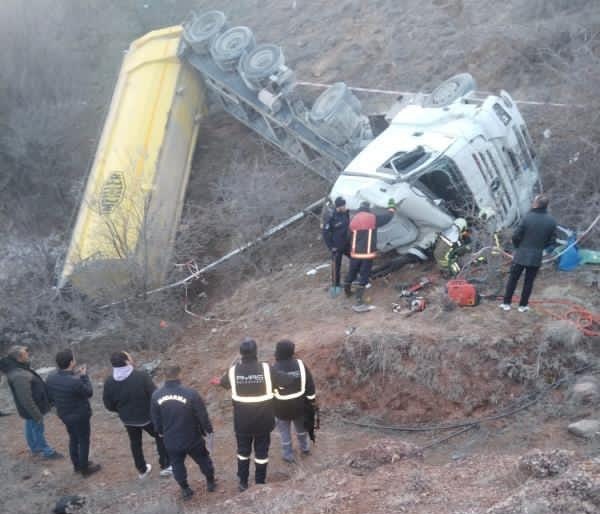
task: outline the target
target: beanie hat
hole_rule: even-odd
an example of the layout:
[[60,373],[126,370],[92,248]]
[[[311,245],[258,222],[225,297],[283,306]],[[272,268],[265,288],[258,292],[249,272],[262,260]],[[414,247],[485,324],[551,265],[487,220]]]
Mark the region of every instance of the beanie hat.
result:
[[341,197],[337,197],[334,203],[336,208],[341,207],[346,205],[346,201]]
[[242,341],[240,348],[240,355],[243,357],[252,357],[256,358],[257,354],[257,347],[256,343],[253,339],[247,338]]
[[370,203],[367,201],[363,201],[360,203],[359,210],[361,210],[368,211],[370,208]]
[[293,342],[289,340],[283,340],[276,343],[275,357],[277,361],[290,359],[294,354],[295,350],[295,346]]

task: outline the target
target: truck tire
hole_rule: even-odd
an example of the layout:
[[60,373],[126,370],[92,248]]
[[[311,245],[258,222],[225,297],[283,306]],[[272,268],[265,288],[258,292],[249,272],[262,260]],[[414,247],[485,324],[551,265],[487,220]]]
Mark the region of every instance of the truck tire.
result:
[[184,39],[192,48],[195,53],[203,55],[209,53],[211,44],[225,28],[226,24],[226,17],[224,13],[220,11],[215,10],[208,11],[198,16],[195,15],[190,19],[184,23]]
[[219,35],[213,42],[210,49],[210,53],[216,65],[224,71],[234,71],[240,58],[246,53],[250,52],[255,46],[255,39],[253,33],[248,27],[242,26],[237,26],[229,29]]
[[258,91],[264,87],[263,82],[270,76],[276,73],[285,63],[285,59],[282,51],[280,47],[274,44],[260,44],[240,59],[238,70],[242,78],[248,87],[254,91]]
[[454,76],[446,80],[436,87],[430,95],[426,97],[423,103],[423,107],[441,107],[449,105],[470,92],[476,89],[476,83],[474,78],[468,73],[462,73]]

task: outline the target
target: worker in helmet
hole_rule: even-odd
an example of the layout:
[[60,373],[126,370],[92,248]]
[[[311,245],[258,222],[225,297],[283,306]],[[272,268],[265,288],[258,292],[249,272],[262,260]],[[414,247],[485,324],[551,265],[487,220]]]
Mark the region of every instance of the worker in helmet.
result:
[[456,218],[452,226],[440,233],[434,247],[433,254],[435,260],[439,268],[442,273],[452,277],[457,276],[461,269],[458,258],[469,250],[468,244],[469,242],[469,235],[467,229],[467,221],[463,218]]

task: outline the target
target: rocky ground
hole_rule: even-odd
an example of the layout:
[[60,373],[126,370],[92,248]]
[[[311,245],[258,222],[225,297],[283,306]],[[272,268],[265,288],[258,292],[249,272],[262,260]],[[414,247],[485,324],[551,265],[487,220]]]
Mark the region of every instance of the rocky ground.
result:
[[[145,330],[163,339],[164,351],[143,350],[139,340],[104,337],[108,346],[81,344],[77,355],[90,366],[95,387],[92,454],[105,469],[89,481],[74,476],[67,461],[47,463],[29,457],[22,435],[22,422],[16,415],[0,418],[0,473],[2,513],[49,512],[60,495],[77,494],[87,497],[86,513],[321,513],[406,512],[422,514],[596,513],[600,511],[600,445],[594,420],[600,420],[599,338],[585,337],[564,319],[571,308],[560,304],[537,303],[529,314],[501,313],[493,300],[472,308],[453,308],[444,299],[444,281],[437,279],[425,292],[427,310],[409,317],[391,310],[399,302],[397,286],[436,274],[426,266],[412,266],[376,283],[367,295],[376,309],[364,315],[353,314],[348,299],[327,297],[328,269],[306,275],[325,260],[316,217],[310,217],[291,230],[206,278],[200,289],[209,297],[193,304],[198,317],[149,319]],[[106,12],[119,13],[114,23],[99,24],[94,42],[107,53],[91,62],[99,70],[85,100],[90,101],[90,149],[112,89],[113,73],[128,42],[150,29],[182,20],[191,7],[222,9],[233,23],[253,27],[258,41],[282,44],[288,63],[303,81],[323,82],[346,81],[351,85],[400,90],[430,90],[445,78],[463,70],[474,74],[481,90],[508,89],[515,98],[570,103],[589,85],[571,72],[577,61],[562,51],[575,41],[595,42],[600,15],[596,0],[514,0],[501,6],[490,0],[327,1],[323,0],[234,1],[134,0],[107,3]],[[134,345],[137,362],[182,363],[186,382],[197,388],[206,399],[216,431],[215,462],[220,486],[215,494],[207,494],[196,470],[189,465],[197,495],[188,505],[179,503],[175,482],[154,475],[142,483],[136,477],[123,428],[100,404],[102,380],[107,372],[106,347]],[[222,113],[214,112],[203,124],[186,206],[211,214],[218,223],[188,237],[203,237],[199,263],[210,261],[323,194],[326,184],[261,144],[257,138]],[[210,377],[222,373],[236,356],[238,343],[247,334],[258,339],[262,358],[271,359],[276,340],[290,337],[317,378],[323,420],[312,455],[291,466],[282,462],[276,434],[273,438],[268,485],[237,494],[230,402],[226,394],[207,385]],[[524,104],[522,109],[540,149],[544,179],[556,188],[555,170],[565,168],[565,184],[578,178],[572,146],[555,148],[554,138],[569,135],[569,119],[580,111]],[[598,312],[598,271],[586,270],[561,275],[547,268],[536,283],[535,300],[569,300]],[[29,251],[11,243],[0,269],[0,277],[13,278]],[[461,428],[418,432],[385,430],[375,427],[456,424],[468,418],[472,424]],[[47,439],[66,454],[66,433],[53,414],[47,419]],[[51,364],[51,352],[39,351],[35,361],[41,366]],[[12,405],[3,386],[0,409]],[[575,132],[572,139],[587,145],[587,135]],[[263,190],[278,192],[265,200]],[[52,255],[61,243],[52,239]],[[587,219],[573,218],[584,227]],[[147,440],[146,455],[153,455]]]

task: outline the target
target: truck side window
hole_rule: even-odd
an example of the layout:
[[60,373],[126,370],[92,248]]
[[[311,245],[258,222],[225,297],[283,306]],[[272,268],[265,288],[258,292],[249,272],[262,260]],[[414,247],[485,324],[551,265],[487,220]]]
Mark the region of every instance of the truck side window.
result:
[[516,156],[513,151],[509,149],[505,149],[505,150],[514,169],[516,174],[519,174],[521,171],[519,163]]

